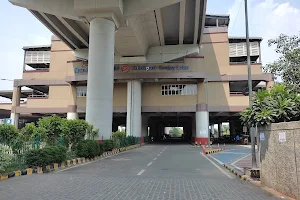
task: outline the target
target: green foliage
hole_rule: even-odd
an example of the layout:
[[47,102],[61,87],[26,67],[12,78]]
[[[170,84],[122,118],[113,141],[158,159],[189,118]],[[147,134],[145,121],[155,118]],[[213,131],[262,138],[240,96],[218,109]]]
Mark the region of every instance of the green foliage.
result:
[[53,144],[57,143],[59,136],[61,136],[62,132],[61,128],[64,122],[64,120],[56,115],[53,115],[49,117],[44,117],[39,120],[38,123],[39,130],[41,135],[45,136],[46,142],[49,143]]
[[113,140],[109,140],[111,139],[107,140],[104,140],[102,143],[102,147],[104,152],[113,150],[114,146]]
[[86,133],[87,139],[92,140],[93,140],[98,136],[100,135],[99,129],[95,129],[93,125],[88,125],[87,130],[86,128]]
[[174,137],[178,137],[182,136],[183,132],[183,130],[179,128],[174,128],[170,130],[169,133],[171,135]]
[[34,166],[43,166],[48,165],[54,163],[60,163],[66,160],[67,156],[67,148],[63,146],[51,146],[40,149],[34,149],[29,151],[25,154],[25,158],[27,165],[31,167]]
[[80,141],[84,140],[84,137],[89,126],[89,125],[86,121],[82,120],[71,120],[63,119],[62,121],[61,128],[61,132],[65,137],[65,143],[66,143],[68,147],[69,145],[76,146]]
[[30,139],[38,134],[38,130],[34,123],[32,122],[33,123],[28,123],[25,125],[26,126],[22,128],[20,133],[22,137],[23,140],[25,141],[29,141]]
[[9,152],[11,151],[9,147],[4,145],[0,144],[0,174],[4,173],[5,172],[7,168],[10,164],[12,160],[12,156]]
[[126,132],[122,131],[118,131],[120,130],[117,131],[113,133],[112,132],[112,137],[115,149],[116,148],[118,148],[126,146]]
[[18,131],[15,127],[14,125],[8,124],[4,124],[0,125],[0,141],[11,141],[17,138],[18,136]]
[[76,155],[80,157],[91,158],[92,158],[96,156],[101,154],[102,152],[101,146],[97,141],[93,140],[84,140],[79,142],[76,148]]
[[264,91],[259,90],[253,97],[253,105],[252,109],[248,108],[244,110],[241,114],[241,120],[243,124],[247,126],[266,125],[266,124],[282,122],[299,120],[300,108],[299,109],[300,103],[300,96],[295,92],[291,88],[281,84],[276,84],[270,91],[262,90]]
[[275,48],[276,53],[280,54],[279,59],[272,63],[268,64],[264,67],[264,71],[271,73],[272,73],[277,77],[281,77],[283,81],[285,84],[293,86],[296,91],[300,92],[300,33],[299,35],[289,36],[282,34],[278,37],[279,38],[269,40],[268,42],[269,46],[276,45],[276,50]]

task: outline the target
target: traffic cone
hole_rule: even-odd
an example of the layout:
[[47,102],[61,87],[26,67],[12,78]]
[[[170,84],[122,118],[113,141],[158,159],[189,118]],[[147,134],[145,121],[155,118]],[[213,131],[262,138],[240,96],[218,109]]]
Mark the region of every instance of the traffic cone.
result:
[[203,154],[206,154],[206,149],[205,145],[202,145],[203,150]]
[[226,146],[224,142],[224,146],[223,150],[226,150]]
[[220,146],[218,142],[218,150],[220,150]]

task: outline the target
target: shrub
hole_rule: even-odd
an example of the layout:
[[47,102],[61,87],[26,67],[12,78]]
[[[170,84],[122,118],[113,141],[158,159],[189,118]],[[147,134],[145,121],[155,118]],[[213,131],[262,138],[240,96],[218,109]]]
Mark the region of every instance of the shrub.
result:
[[104,152],[113,150],[114,146],[113,140],[109,139],[110,140],[104,140],[102,144],[103,148],[103,150]]
[[9,154],[10,148],[6,146],[0,144],[0,174],[4,173],[6,169],[10,164],[12,160],[12,156],[13,155]]
[[65,120],[55,115],[50,116],[52,117],[45,117],[41,118],[38,122],[38,128],[41,135],[44,135],[47,143],[53,144],[57,143],[62,132],[61,129],[61,127],[64,121]]
[[33,166],[43,166],[48,165],[54,163],[60,163],[66,160],[67,154],[67,148],[63,146],[51,146],[41,149],[36,149],[28,151],[25,155],[25,159],[28,166],[32,167]]
[[76,155],[79,157],[92,158],[100,154],[101,153],[100,146],[97,141],[93,140],[84,140],[79,142],[76,148]]
[[26,126],[22,128],[20,133],[23,137],[23,141],[27,141],[31,139],[33,137],[38,134],[38,130],[34,123],[32,122],[33,123],[28,123],[25,125]]
[[9,142],[17,138],[18,136],[18,131],[14,125],[8,124],[4,124],[0,125],[0,141],[5,141]]
[[117,131],[112,134],[113,142],[115,148],[118,148],[126,146],[126,132],[121,131]]

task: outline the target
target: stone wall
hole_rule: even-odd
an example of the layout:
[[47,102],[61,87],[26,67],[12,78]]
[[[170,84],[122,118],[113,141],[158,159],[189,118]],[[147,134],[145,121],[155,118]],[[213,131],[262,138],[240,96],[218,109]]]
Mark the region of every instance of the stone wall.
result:
[[[261,178],[261,183],[276,190],[289,196],[295,198],[300,199],[300,121],[296,122],[288,122],[273,124],[263,127],[259,128],[259,134],[264,133],[265,138],[261,141],[260,146]],[[279,141],[279,135],[283,136],[285,132],[286,141]]]

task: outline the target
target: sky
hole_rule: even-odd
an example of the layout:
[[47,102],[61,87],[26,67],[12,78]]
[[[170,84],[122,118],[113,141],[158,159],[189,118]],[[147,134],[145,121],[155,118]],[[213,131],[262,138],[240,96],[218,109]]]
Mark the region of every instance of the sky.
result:
[[[1,64],[0,79],[16,79],[22,77],[22,68],[24,52],[22,49],[23,46],[39,45],[50,44],[52,33],[33,16],[30,12],[23,8],[17,7],[10,4],[8,0],[0,0],[0,16],[2,20],[0,43],[1,43],[0,54]],[[250,36],[263,37],[262,48],[262,60],[264,64],[277,60],[278,56],[274,51],[274,49],[267,46],[267,40],[278,36],[282,33],[291,35],[300,33],[300,0],[248,0]],[[229,36],[245,36],[244,15],[244,0],[207,0],[207,14],[230,14]],[[8,90],[13,88],[13,81],[0,81],[0,90]]]

